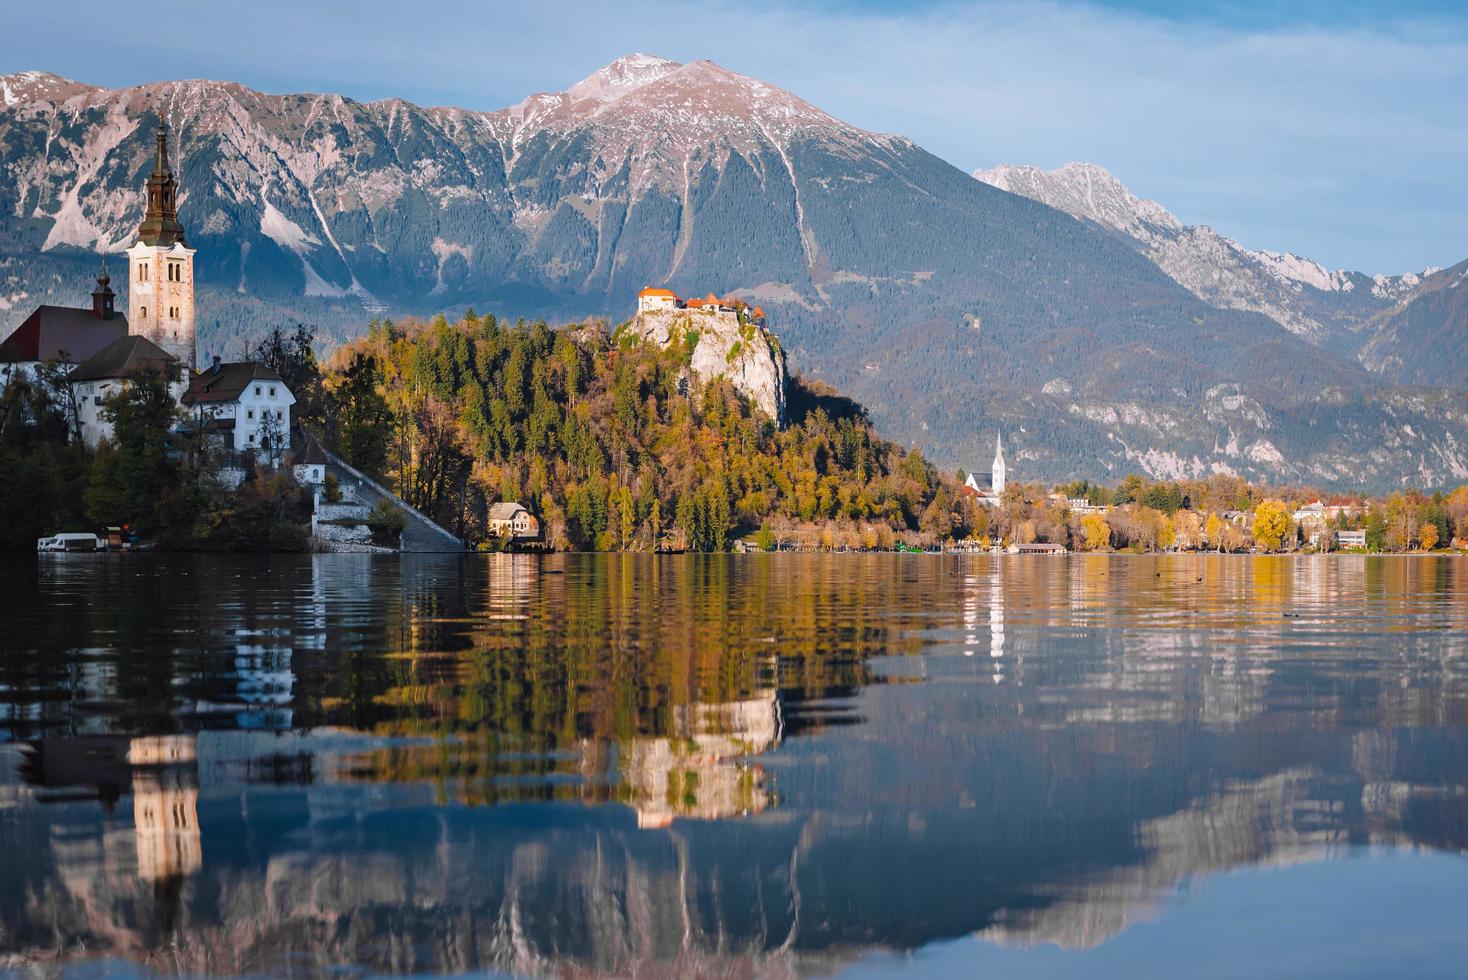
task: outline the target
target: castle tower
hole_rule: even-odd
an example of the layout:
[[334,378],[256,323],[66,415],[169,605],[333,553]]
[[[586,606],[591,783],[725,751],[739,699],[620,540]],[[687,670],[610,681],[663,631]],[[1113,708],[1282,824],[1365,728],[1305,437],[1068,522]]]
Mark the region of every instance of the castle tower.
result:
[[147,208],[135,244],[127,250],[129,261],[129,326],[132,333],[146,337],[180,360],[192,372],[195,366],[194,250],[189,248],[177,212],[177,183],[168,161],[166,123],[160,123],[154,169],[147,182]]
[[1004,494],[1006,483],[1006,466],[1002,450],[1002,436],[996,434],[996,451],[991,470],[991,483],[992,491],[996,496]]

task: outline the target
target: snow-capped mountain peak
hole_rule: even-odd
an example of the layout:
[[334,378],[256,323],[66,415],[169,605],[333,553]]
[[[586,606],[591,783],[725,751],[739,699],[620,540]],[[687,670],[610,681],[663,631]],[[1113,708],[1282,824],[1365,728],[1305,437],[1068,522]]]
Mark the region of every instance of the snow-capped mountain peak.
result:
[[1182,228],[1181,223],[1160,204],[1135,196],[1118,178],[1097,164],[1072,162],[1050,171],[1027,165],[1001,165],[989,170],[979,170],[974,173],[975,178],[1004,190],[1037,200],[1076,216],[1086,218],[1135,236],[1146,235],[1148,227],[1176,231]]
[[19,105],[41,102],[59,102],[76,95],[95,91],[94,87],[73,81],[53,73],[30,70],[0,76],[0,108],[9,108]]
[[616,59],[567,89],[565,93],[573,102],[592,100],[603,102],[615,101],[628,93],[660,79],[682,67],[679,63],[660,57],[639,53]]
[[1399,299],[1422,279],[1416,275],[1370,277],[1358,272],[1331,270],[1313,260],[1288,252],[1250,250],[1205,225],[1187,226],[1158,203],[1137,197],[1115,176],[1096,164],[1072,163],[1048,171],[1032,166],[1003,165],[973,172],[976,179],[1126,234],[1161,269],[1200,298],[1216,306],[1254,311],[1270,317],[1293,332],[1320,344],[1343,327],[1350,331]]

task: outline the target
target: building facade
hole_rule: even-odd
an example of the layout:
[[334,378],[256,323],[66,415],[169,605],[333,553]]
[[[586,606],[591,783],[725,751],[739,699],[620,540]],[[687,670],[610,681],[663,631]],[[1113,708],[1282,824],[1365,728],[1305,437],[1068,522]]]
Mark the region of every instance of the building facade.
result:
[[238,453],[253,451],[265,462],[280,463],[288,450],[292,422],[290,413],[296,399],[277,372],[265,365],[254,362],[220,363],[217,359],[208,369],[195,375],[180,399],[206,430],[221,437],[226,448]]

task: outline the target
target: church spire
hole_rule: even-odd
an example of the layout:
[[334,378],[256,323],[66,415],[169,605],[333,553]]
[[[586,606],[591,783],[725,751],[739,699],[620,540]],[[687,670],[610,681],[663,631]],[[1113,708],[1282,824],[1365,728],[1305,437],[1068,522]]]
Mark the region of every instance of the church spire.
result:
[[107,271],[105,255],[101,261],[100,273],[97,278],[97,287],[92,291],[93,309],[93,314],[102,319],[110,320],[114,318],[115,312],[115,293],[110,287],[110,277]]
[[1002,448],[1002,434],[996,434],[996,450],[991,471],[991,486],[993,493],[1000,496],[1004,493],[1007,480],[1006,466]]
[[139,229],[139,240],[146,245],[167,247],[177,243],[186,244],[184,230],[177,216],[177,183],[168,160],[168,129],[166,121],[161,121],[156,136],[156,153],[154,169],[147,182],[147,207],[144,219]]

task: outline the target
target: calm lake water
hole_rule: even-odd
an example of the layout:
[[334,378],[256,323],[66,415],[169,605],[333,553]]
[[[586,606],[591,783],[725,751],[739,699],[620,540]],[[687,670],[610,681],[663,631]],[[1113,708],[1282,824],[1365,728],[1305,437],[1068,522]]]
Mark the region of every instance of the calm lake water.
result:
[[768,556],[375,558],[370,556],[133,556],[0,557],[0,969],[28,975],[448,973],[654,976],[1462,977],[1468,950],[1468,561],[1450,558]]

